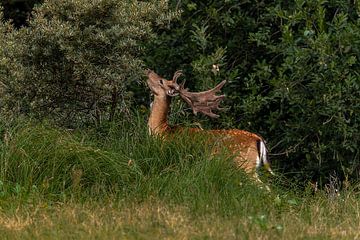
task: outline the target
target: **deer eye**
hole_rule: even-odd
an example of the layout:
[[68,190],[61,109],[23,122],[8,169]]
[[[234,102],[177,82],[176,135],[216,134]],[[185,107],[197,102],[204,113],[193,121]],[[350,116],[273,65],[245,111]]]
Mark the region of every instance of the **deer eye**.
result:
[[164,84],[162,79],[159,80],[161,81],[159,81],[162,86]]

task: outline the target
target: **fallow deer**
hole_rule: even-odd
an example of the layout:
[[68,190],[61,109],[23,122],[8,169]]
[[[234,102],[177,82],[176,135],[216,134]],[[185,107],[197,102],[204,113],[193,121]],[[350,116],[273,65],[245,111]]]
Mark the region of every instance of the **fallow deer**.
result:
[[[216,95],[222,88],[226,81],[222,82],[212,89],[204,92],[190,92],[184,88],[184,83],[178,85],[177,80],[183,73],[178,70],[174,75],[172,80],[168,80],[158,75],[152,70],[146,70],[147,79],[147,83],[155,98],[152,103],[150,116],[148,121],[148,125],[150,134],[159,135],[165,135],[174,132],[174,128],[169,126],[167,118],[170,108],[171,98],[178,95],[186,102],[190,105],[194,113],[200,112],[210,117],[215,118],[219,116],[211,111],[216,110],[220,110],[219,105],[225,95]],[[217,144],[222,144],[234,157],[235,164],[253,176],[256,180],[261,182],[258,176],[258,171],[262,166],[273,175],[267,156],[267,150],[264,139],[258,135],[247,131],[235,129],[227,130],[205,130],[189,128],[189,132],[200,132],[208,134],[211,141],[216,141]],[[177,131],[180,128],[176,127]]]

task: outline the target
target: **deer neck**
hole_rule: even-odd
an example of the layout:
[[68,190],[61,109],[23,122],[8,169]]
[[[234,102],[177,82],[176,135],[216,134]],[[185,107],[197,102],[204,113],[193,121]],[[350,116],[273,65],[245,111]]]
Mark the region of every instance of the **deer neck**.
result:
[[152,104],[151,111],[148,123],[149,130],[150,134],[161,134],[165,132],[170,129],[170,128],[167,121],[167,116],[169,111],[171,100],[171,98],[167,96],[155,96]]

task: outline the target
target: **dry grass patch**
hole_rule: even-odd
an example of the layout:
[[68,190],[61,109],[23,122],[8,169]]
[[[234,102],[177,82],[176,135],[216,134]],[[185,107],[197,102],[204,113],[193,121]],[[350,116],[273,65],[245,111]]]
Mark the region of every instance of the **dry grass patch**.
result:
[[50,205],[42,203],[23,205],[17,207],[15,211],[2,211],[0,215],[0,231],[2,238],[7,239],[136,239],[281,239],[360,239],[360,212],[359,203],[353,199],[344,200],[335,202],[320,200],[306,203],[298,207],[288,207],[287,211],[277,212],[272,210],[268,214],[233,216],[229,217],[216,214],[215,208],[204,214],[195,213],[185,206],[174,205],[155,200],[151,200],[143,202],[88,202],[83,204],[77,203],[58,203]]
[[[220,217],[215,214],[209,214],[202,216],[194,216],[187,207],[169,205],[159,202],[146,202],[142,203],[99,204],[89,203],[83,205],[79,204],[59,204],[51,206],[40,204],[33,208],[29,208],[25,206],[19,208],[12,213],[1,213],[0,217],[0,221],[2,236],[9,239],[55,239],[73,238],[76,239],[116,239],[120,238],[133,239],[201,239],[205,238],[216,239],[236,239],[240,236],[245,236],[250,239],[256,239],[251,236],[251,231],[257,229],[250,226],[251,222],[247,218],[231,219]],[[256,240],[260,235],[262,239],[268,239],[266,233],[257,235]]]

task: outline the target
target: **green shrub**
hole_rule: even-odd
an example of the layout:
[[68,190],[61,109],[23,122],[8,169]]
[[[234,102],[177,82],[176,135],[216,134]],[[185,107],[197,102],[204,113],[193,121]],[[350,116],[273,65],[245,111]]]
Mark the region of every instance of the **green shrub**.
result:
[[277,32],[268,25],[261,31],[250,35],[250,40],[266,48],[267,54],[260,60],[246,79],[250,95],[240,103],[245,113],[244,120],[267,128],[267,137],[274,147],[271,152],[283,154],[276,159],[278,166],[286,172],[295,172],[295,176],[301,180],[312,178],[316,181],[324,183],[331,174],[359,177],[360,111],[359,77],[360,37],[360,26],[357,13],[354,13],[352,4],[341,1],[315,1],[296,1],[292,7],[283,7],[279,5],[275,8],[269,8],[268,12],[277,26]]
[[152,31],[152,26],[166,23],[175,15],[168,12],[166,1],[135,1],[98,0],[54,1],[48,0],[35,9],[27,27],[5,33],[6,42],[0,48],[7,49],[0,58],[7,60],[1,67],[6,69],[4,74],[0,76],[4,88],[3,107],[5,111],[33,115],[37,117],[50,117],[66,124],[73,125],[77,123],[93,121],[97,123],[105,119],[113,119],[116,114],[126,114],[130,108],[129,104],[132,97],[129,87],[139,81],[142,75],[142,62],[140,57],[144,51],[140,44],[155,36]]
[[24,26],[29,15],[34,5],[41,3],[44,0],[15,0],[17,1],[11,0],[2,0],[0,4],[3,6],[4,10],[4,18],[8,20],[11,20],[13,24],[17,27],[19,27]]
[[[354,2],[313,0],[309,1],[232,1],[207,1],[188,0],[184,1],[172,1],[174,8],[181,8],[183,12],[180,21],[173,23],[171,29],[160,32],[160,37],[156,39],[146,61],[161,73],[170,74],[177,69],[185,69],[187,83],[192,89],[203,90],[225,78],[228,82],[224,89],[227,99],[223,106],[230,108],[218,120],[214,121],[216,127],[241,128],[260,133],[268,142],[272,159],[279,171],[304,183],[309,180],[325,183],[330,175],[359,177],[359,90],[359,21],[359,4]],[[219,72],[213,70],[213,65],[219,65]],[[201,123],[206,123],[205,118],[200,118]]]
[[257,32],[267,21],[267,7],[276,5],[277,1],[266,3],[260,0],[240,2],[236,0],[218,1],[211,1],[189,0],[179,1],[173,0],[171,7],[182,10],[181,19],[173,22],[170,29],[162,29],[158,31],[159,37],[148,43],[146,63],[161,74],[168,76],[178,69],[184,69],[187,86],[192,90],[205,90],[225,79],[228,81],[223,90],[227,97],[223,106],[229,109],[222,114],[220,119],[210,121],[204,117],[200,116],[195,119],[190,113],[191,111],[180,112],[177,116],[188,117],[188,121],[198,121],[205,126],[209,125],[218,127],[235,128],[233,127],[244,128],[261,133],[266,137],[266,129],[255,127],[242,120],[243,110],[239,104],[248,94],[244,80],[259,58],[264,56],[264,47],[258,48],[254,42],[249,41],[249,34]]

